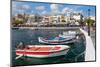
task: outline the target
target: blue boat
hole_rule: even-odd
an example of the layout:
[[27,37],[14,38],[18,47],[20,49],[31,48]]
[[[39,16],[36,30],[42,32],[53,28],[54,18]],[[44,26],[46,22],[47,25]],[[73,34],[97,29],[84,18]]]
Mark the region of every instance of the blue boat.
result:
[[52,37],[48,38],[38,37],[38,41],[41,43],[50,44],[66,44],[70,43],[75,42],[76,39],[74,38],[69,38],[57,37]]

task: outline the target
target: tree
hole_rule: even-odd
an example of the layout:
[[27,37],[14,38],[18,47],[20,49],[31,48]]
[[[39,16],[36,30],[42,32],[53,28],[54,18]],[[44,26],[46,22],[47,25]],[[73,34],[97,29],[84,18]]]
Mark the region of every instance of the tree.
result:
[[23,24],[24,23],[23,20],[15,20],[15,23],[14,21],[13,26],[18,26],[19,24]]
[[65,17],[66,16],[61,16],[62,22],[66,22]]
[[89,26],[93,26],[93,25],[95,21],[89,18],[85,20],[85,24],[86,22],[88,24],[89,22]]

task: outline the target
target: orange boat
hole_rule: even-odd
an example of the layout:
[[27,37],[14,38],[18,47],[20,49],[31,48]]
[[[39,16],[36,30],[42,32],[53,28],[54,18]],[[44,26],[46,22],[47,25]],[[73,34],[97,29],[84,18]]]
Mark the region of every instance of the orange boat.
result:
[[16,50],[16,55],[21,56],[21,55],[31,57],[37,57],[41,58],[52,57],[59,56],[67,54],[68,51],[70,47],[66,45],[28,45],[27,48],[19,49]]

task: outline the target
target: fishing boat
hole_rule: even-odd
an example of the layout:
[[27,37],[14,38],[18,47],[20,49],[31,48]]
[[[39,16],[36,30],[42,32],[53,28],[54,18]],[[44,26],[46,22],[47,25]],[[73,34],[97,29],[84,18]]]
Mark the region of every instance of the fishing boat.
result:
[[48,38],[38,37],[38,41],[41,43],[50,44],[66,44],[71,43],[75,41],[75,38],[70,37],[66,38],[61,37],[57,36],[59,37],[53,37],[55,38],[51,37]]
[[66,45],[28,45],[28,46],[22,49],[16,49],[16,55],[21,56],[33,57],[40,58],[45,58],[50,57],[61,56],[67,54],[67,52],[68,52],[70,47]]
[[76,38],[77,32],[73,31],[69,31],[67,32],[63,32],[63,34],[59,34],[59,37],[67,38],[71,38],[69,39],[73,38],[71,39]]

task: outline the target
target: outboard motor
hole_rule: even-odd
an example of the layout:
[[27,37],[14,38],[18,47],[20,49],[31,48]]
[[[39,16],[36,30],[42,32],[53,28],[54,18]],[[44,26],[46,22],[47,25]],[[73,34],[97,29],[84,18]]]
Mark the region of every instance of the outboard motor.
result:
[[25,44],[24,46],[23,42],[20,42],[18,46],[17,45],[17,49],[24,49],[25,48]]

